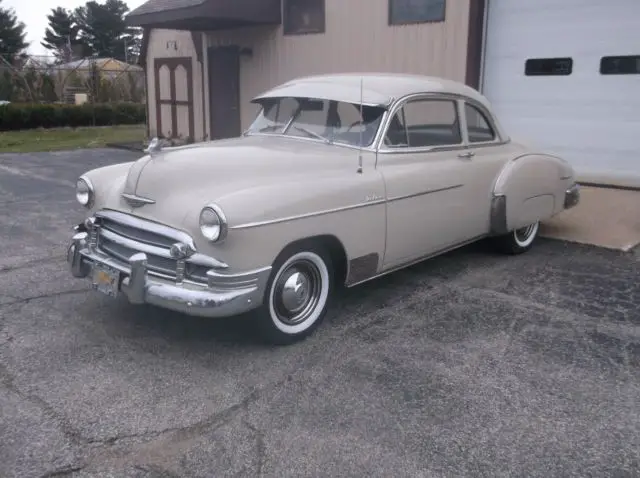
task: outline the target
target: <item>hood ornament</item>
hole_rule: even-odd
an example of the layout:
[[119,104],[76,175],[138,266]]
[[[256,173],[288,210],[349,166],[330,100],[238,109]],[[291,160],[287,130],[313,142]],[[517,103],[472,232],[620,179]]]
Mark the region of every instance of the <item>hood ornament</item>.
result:
[[141,207],[147,204],[155,204],[155,200],[135,195],[136,194],[123,193],[121,196],[127,203],[130,207],[135,208]]
[[144,151],[146,153],[153,157],[160,153],[164,145],[164,141],[158,137],[154,137],[150,142],[148,146]]

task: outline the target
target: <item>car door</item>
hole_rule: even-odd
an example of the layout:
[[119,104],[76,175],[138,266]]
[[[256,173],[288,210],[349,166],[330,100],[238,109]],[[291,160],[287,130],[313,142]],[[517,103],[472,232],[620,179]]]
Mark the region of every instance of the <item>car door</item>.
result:
[[488,233],[490,229],[491,201],[495,181],[501,170],[514,153],[500,136],[498,130],[489,113],[483,106],[470,100],[459,100],[460,110],[462,114],[463,138],[468,147],[462,152],[458,154],[466,160],[464,177],[468,178],[465,184],[465,199],[467,206],[465,210],[465,222],[468,227],[470,237],[474,237]]
[[383,268],[388,269],[437,252],[468,239],[474,232],[468,223],[470,203],[468,193],[469,182],[473,180],[467,149],[463,141],[458,103],[457,98],[431,95],[417,95],[406,100],[393,111],[379,150],[377,165],[385,182],[387,205],[387,233]]

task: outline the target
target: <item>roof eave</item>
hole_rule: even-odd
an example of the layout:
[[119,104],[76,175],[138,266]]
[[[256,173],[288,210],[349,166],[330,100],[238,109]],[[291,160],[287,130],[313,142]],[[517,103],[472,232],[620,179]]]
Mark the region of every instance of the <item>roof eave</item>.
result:
[[132,12],[125,19],[126,25],[151,28],[161,28],[195,30],[214,30],[255,25],[280,25],[281,18],[280,0],[208,0],[200,4],[182,8],[178,8],[138,14]]

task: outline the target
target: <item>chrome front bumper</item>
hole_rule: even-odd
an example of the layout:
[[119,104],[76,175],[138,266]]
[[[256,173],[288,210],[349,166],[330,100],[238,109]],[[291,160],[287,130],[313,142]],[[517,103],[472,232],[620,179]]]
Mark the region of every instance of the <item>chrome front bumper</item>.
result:
[[88,232],[77,232],[73,237],[67,252],[67,259],[73,276],[80,278],[91,277],[96,265],[102,265],[119,272],[120,280],[117,289],[125,295],[132,304],[149,304],[190,315],[204,317],[227,317],[242,314],[261,305],[271,266],[262,269],[242,274],[221,274],[210,270],[207,275],[209,284],[201,284],[185,280],[179,282],[150,275],[147,269],[147,255],[141,252],[132,255],[126,263],[106,255],[90,244]]
[[567,189],[565,193],[564,206],[565,209],[569,209],[575,207],[579,203],[580,199],[580,189],[578,184],[574,184],[568,189]]

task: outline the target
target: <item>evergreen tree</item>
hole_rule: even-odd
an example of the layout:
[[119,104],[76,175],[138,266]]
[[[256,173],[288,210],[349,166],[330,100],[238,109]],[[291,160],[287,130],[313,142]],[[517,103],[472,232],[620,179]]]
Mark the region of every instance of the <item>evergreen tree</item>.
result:
[[51,12],[47,17],[49,24],[48,28],[46,29],[42,46],[53,52],[58,60],[64,62],[69,62],[76,58],[81,58],[89,54],[88,47],[79,39],[79,27],[72,12],[61,7],[58,7],[51,10]]
[[2,0],[0,0],[0,54],[4,60],[14,64],[19,60],[24,59],[26,49],[29,45],[26,41],[25,23],[19,21],[13,9],[2,7]]
[[122,61],[127,61],[131,53],[139,41],[137,30],[126,25],[125,16],[130,8],[121,0],[107,0],[102,4],[92,0],[83,6],[76,9],[74,15],[78,24],[80,38],[89,48],[92,53],[100,57],[112,57]]

